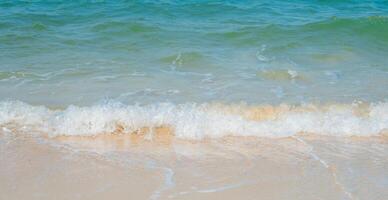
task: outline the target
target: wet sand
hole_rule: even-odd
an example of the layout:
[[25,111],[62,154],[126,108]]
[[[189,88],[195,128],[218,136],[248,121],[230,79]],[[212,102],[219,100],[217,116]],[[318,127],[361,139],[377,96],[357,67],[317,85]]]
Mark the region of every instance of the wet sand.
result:
[[351,138],[315,137],[303,135],[280,139],[263,139],[251,137],[229,137],[211,140],[193,141],[176,139],[170,135],[168,130],[163,128],[155,131],[152,137],[144,133],[133,135],[118,134],[93,137],[65,137],[49,138],[33,135],[0,131],[0,199],[140,199],[317,199],[385,199],[388,195],[388,142],[384,137]]

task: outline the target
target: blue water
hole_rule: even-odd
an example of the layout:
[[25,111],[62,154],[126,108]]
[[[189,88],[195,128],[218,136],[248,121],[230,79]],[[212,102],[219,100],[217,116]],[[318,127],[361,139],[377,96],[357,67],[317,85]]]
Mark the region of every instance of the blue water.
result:
[[387,99],[388,73],[388,1],[197,1],[191,1],[1,1],[0,6],[0,100],[21,100],[29,103],[56,106],[66,106],[70,104],[86,105],[106,99],[114,99],[126,103],[151,103],[165,101],[177,103],[218,101],[227,102],[246,102],[256,104],[266,104],[313,102],[351,102],[358,100],[374,102]]
[[53,135],[90,135],[118,131],[131,133],[142,128],[167,126],[173,130],[178,137],[189,138],[217,137],[230,134],[237,135],[286,137],[302,132],[341,136],[382,134],[388,129],[388,88],[388,1],[381,1],[176,1],[0,1],[0,128],[22,127]]

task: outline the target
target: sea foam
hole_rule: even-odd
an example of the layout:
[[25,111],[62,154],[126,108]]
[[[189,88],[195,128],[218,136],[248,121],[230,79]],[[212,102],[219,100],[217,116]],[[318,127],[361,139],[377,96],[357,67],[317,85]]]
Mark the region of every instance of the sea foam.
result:
[[269,106],[251,106],[243,104],[233,104],[229,105],[212,103],[208,104],[199,104],[189,103],[183,104],[161,103],[149,105],[126,105],[116,102],[107,102],[86,107],[71,106],[61,110],[50,109],[43,106],[34,106],[18,101],[5,101],[0,103],[0,127],[15,130],[22,129],[27,132],[39,132],[52,137],[61,136],[94,136],[100,134],[109,134],[117,132],[125,134],[133,134],[143,128],[170,127],[175,137],[189,139],[216,138],[230,135],[231,136],[284,137],[292,136],[299,133],[323,135],[338,136],[377,136],[387,131],[388,127],[388,103],[384,102],[372,104],[320,105],[307,105],[293,106],[289,105]]

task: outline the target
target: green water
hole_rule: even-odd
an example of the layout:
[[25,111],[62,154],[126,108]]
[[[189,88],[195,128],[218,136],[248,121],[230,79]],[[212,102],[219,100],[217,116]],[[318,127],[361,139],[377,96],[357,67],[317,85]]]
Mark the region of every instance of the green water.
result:
[[21,100],[29,103],[56,106],[65,106],[70,104],[87,105],[106,99],[113,99],[126,103],[152,103],[166,101],[176,103],[217,101],[228,102],[245,102],[257,104],[271,103],[336,102],[350,102],[361,100],[370,102],[385,101],[388,95],[388,60],[388,1],[355,1],[338,1],[124,1],[0,1],[0,100]]

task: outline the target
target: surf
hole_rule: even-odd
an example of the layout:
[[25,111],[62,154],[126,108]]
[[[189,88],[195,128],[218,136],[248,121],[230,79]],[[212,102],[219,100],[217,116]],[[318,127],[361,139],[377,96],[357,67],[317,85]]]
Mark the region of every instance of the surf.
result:
[[150,132],[161,129],[171,133],[174,137],[184,139],[199,140],[206,138],[219,138],[227,136],[247,136],[276,138],[289,137],[300,134],[325,135],[325,136],[344,137],[359,136],[364,137],[385,135],[388,128],[388,102],[372,103],[334,104],[319,105],[309,104],[293,105],[283,104],[275,106],[267,105],[250,105],[242,103],[238,104],[206,103],[199,104],[195,103],[174,104],[170,103],[159,103],[144,105],[126,105],[119,102],[113,101],[83,107],[72,105],[62,109],[51,109],[44,106],[35,106],[19,101],[1,101],[0,106],[0,127],[9,130],[40,133],[50,137],[67,136],[95,136],[103,134],[136,134],[140,132]]

